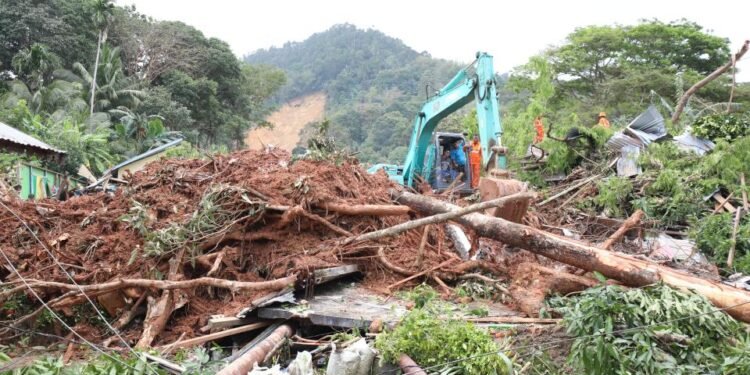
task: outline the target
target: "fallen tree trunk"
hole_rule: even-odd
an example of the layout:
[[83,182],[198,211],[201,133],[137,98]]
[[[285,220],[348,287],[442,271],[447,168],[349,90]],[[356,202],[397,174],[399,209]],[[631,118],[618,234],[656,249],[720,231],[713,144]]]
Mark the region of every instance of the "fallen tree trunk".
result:
[[678,124],[681,115],[690,97],[703,87],[720,76],[736,64],[736,62],[740,60],[750,47],[750,41],[746,40],[739,51],[736,53],[730,61],[723,65],[688,89],[680,98],[674,111],[671,119],[673,124]]
[[456,205],[457,210],[453,211],[448,211],[432,216],[416,220],[410,221],[381,230],[370,232],[357,236],[348,238],[342,241],[342,244],[372,240],[397,235],[406,231],[430,224],[434,224],[455,219],[466,214],[500,206],[520,200],[528,200],[533,199],[536,195],[532,193],[523,192],[479,203],[459,209]]
[[627,233],[631,229],[639,224],[645,214],[642,210],[639,209],[630,216],[621,226],[618,230],[614,233],[605,241],[600,245],[601,248],[607,250],[609,249]]
[[407,215],[411,209],[407,206],[397,205],[352,205],[330,202],[326,202],[316,206],[322,209],[344,215],[357,216],[396,216]]
[[[607,277],[618,280],[627,285],[639,287],[661,282],[679,289],[692,290],[708,299],[716,306],[722,309],[737,319],[746,322],[750,322],[750,294],[739,289],[693,276],[683,272],[623,254],[611,252],[573,240],[561,237],[524,225],[480,214],[472,213],[455,220],[476,231],[477,235],[498,240],[506,244],[525,249],[531,252],[589,271],[596,271]],[[459,211],[460,207],[425,196],[393,191],[394,199],[400,203],[409,206],[416,211],[426,214],[434,214]]]
[[217,373],[217,375],[243,375],[248,373],[257,364],[261,364],[269,352],[281,342],[293,335],[294,329],[290,326],[285,324],[280,326],[275,330],[265,339],[260,342],[246,353],[234,361]]

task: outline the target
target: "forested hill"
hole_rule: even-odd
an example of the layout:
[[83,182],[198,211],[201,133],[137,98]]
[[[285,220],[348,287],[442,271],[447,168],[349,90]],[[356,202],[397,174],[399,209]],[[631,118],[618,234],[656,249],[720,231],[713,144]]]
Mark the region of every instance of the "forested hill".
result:
[[286,72],[288,84],[279,91],[278,99],[283,102],[308,93],[322,91],[328,96],[326,116],[331,121],[330,132],[340,144],[359,152],[358,157],[364,161],[383,161],[400,162],[404,157],[411,130],[412,120],[425,99],[425,87],[429,84],[432,90],[440,88],[461,68],[459,64],[431,57],[428,53],[420,53],[407,46],[398,39],[390,37],[379,31],[359,29],[352,25],[345,24],[334,26],[328,30],[314,35],[302,42],[290,42],[281,47],[261,50],[245,57],[245,61],[254,64],[269,64],[280,68]]

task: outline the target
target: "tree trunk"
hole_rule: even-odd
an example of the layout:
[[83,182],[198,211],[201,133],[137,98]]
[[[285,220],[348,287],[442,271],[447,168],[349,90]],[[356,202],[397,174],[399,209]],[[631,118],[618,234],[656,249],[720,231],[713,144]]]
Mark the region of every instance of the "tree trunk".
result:
[[[607,277],[618,280],[627,285],[640,287],[660,282],[682,290],[692,290],[708,299],[719,308],[724,309],[736,319],[750,323],[750,294],[739,289],[693,276],[683,272],[623,254],[611,252],[524,225],[480,214],[473,213],[454,220],[476,231],[477,235],[498,240],[506,244],[524,249],[570,265],[590,271],[596,271]],[[424,214],[434,214],[459,211],[460,207],[421,195],[394,192],[396,201]]]
[[97,81],[98,67],[100,56],[101,50],[101,46],[103,42],[103,38],[105,30],[100,30],[99,33],[95,61],[91,85],[90,98],[90,115],[93,115],[94,111],[94,103]]
[[519,200],[528,200],[533,199],[536,195],[532,193],[522,192],[461,208],[457,208],[456,212],[450,211],[445,211],[441,214],[407,222],[384,229],[348,238],[342,241],[343,245],[349,244],[355,242],[367,241],[397,235],[406,231],[426,225],[439,223],[451,220],[471,212],[476,212],[495,207],[502,207],[506,204],[515,202]]

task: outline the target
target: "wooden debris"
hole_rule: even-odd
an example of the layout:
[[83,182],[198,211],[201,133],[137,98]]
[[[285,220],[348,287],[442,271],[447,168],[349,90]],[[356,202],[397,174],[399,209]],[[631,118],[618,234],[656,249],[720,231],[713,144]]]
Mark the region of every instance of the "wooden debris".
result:
[[[475,230],[478,235],[499,240],[511,246],[516,246],[546,257],[590,271],[597,271],[607,277],[618,280],[627,285],[638,287],[653,284],[660,281],[675,288],[694,291],[708,298],[712,303],[737,319],[746,322],[750,322],[750,293],[716,282],[703,279],[681,271],[623,254],[611,252],[573,240],[559,237],[535,228],[480,214],[473,213],[457,218],[460,223]],[[457,206],[428,197],[404,192],[394,194],[394,198],[400,203],[410,206],[416,211],[428,214],[433,214],[459,211]]]
[[510,324],[560,324],[563,319],[542,318],[530,318],[510,316],[504,316],[500,317],[484,317],[468,318],[464,320],[476,323],[487,323]]
[[739,51],[725,64],[721,66],[685,91],[678,101],[671,119],[673,124],[678,124],[682,113],[690,97],[703,87],[720,76],[734,66],[744,55],[750,48],[750,41],[746,40]]
[[401,354],[398,360],[398,364],[404,375],[427,375],[427,373],[406,354]]
[[621,240],[624,235],[630,230],[637,226],[645,215],[644,211],[637,209],[622,225],[622,226],[605,241],[600,245],[601,248],[607,250],[611,248],[617,241]]
[[257,364],[261,364],[268,354],[283,341],[294,334],[294,330],[290,325],[284,324],[276,329],[265,339],[260,342],[254,347],[217,373],[217,375],[245,375]]
[[423,276],[429,273],[437,270],[455,261],[457,259],[453,258],[443,262],[436,266],[421,272],[415,274],[399,281],[386,287],[386,289],[390,290],[409,281],[421,276]]
[[195,346],[226,337],[256,330],[269,326],[270,322],[258,322],[213,333],[203,336],[192,338],[192,339],[177,341],[163,347],[164,348],[170,347],[175,348],[182,348]]
[[186,372],[187,370],[186,368],[175,363],[145,352],[140,354],[149,361],[156,363],[160,367],[164,369],[173,374],[181,374]]
[[540,207],[545,205],[573,191],[580,188],[589,183],[602,176],[598,174],[593,176],[592,176],[581,181],[567,188],[561,192],[556,194],[541,202],[536,205],[536,206]]
[[408,215],[410,208],[406,206],[396,205],[354,205],[326,202],[317,206],[322,209],[344,215],[357,216],[397,216]]
[[536,195],[532,193],[524,192],[479,203],[466,207],[460,209],[454,212],[450,212],[410,221],[381,230],[376,231],[345,239],[342,243],[343,244],[373,240],[385,237],[394,236],[409,230],[414,229],[430,224],[434,224],[451,220],[470,213],[476,212],[495,207],[501,207],[507,204],[520,200],[528,200],[533,199]]
[[734,219],[730,250],[729,250],[728,254],[727,263],[728,268],[732,269],[734,258],[737,241],[737,234],[740,220],[742,215],[743,209],[741,208],[736,210],[736,214]]

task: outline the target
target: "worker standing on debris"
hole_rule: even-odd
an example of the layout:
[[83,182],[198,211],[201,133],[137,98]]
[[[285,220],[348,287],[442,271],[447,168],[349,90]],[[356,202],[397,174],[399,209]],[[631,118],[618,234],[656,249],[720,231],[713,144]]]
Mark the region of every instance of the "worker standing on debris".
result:
[[536,135],[534,139],[534,144],[538,144],[542,142],[544,139],[544,127],[542,119],[542,116],[537,116],[534,121],[534,126],[536,131]]
[[471,180],[471,188],[478,188],[481,171],[482,157],[482,151],[480,141],[478,135],[474,135],[473,140],[470,146],[470,154]]
[[610,128],[610,123],[607,118],[605,112],[600,112],[598,116],[598,124],[596,125],[606,128]]

